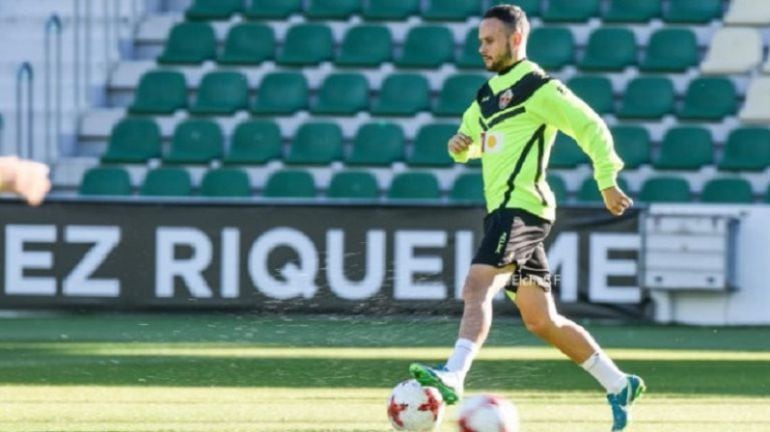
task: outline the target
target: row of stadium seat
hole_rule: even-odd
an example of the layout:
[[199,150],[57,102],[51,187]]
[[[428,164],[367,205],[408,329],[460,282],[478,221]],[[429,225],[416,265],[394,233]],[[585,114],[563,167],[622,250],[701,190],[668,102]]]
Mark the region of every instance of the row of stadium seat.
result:
[[[406,68],[435,68],[450,62],[463,69],[483,69],[483,63],[478,53],[478,31],[475,27],[467,33],[463,47],[456,56],[454,39],[448,27],[441,25],[419,25],[409,29],[400,55],[394,58],[394,44],[390,29],[381,25],[359,25],[351,27],[346,33],[336,56],[331,28],[322,23],[300,23],[289,28],[279,52],[273,28],[266,24],[244,23],[232,26],[227,35],[221,55],[217,53],[217,43],[214,30],[209,24],[196,22],[183,22],[172,27],[162,53],[157,60],[162,65],[192,65],[214,60],[223,65],[255,65],[274,60],[281,66],[309,66],[332,60],[337,66],[370,68],[393,62],[396,66]],[[568,27],[545,27],[533,28],[528,45],[529,56],[548,70],[557,70],[573,64],[586,71],[619,71],[638,64],[641,70],[648,72],[682,72],[699,64],[699,54],[696,36],[693,31],[686,28],[664,28],[653,32],[642,57],[634,34],[630,29],[619,27],[603,27],[596,29],[590,34],[584,56],[578,62],[575,38]]]
[[[430,21],[463,21],[470,17],[479,16],[491,5],[508,2],[503,0],[427,0],[423,9],[421,0],[308,0],[304,9],[302,0],[207,0],[196,0],[186,12],[186,18],[192,20],[227,20],[241,14],[249,19],[283,20],[294,14],[301,14],[308,19],[327,20],[346,20],[357,15],[368,20],[403,20],[411,16],[417,16]],[[722,16],[722,0],[612,0],[603,12],[601,0],[516,0],[516,4],[523,8],[529,16],[542,18],[545,22],[585,22],[592,18],[599,17],[606,22],[646,22],[661,17],[667,22],[678,23],[707,23]]]
[[[364,124],[358,130],[347,152],[340,126],[336,122],[316,120],[302,123],[285,153],[281,130],[276,123],[266,119],[244,121],[237,126],[228,146],[219,123],[204,119],[189,119],[179,123],[173,135],[169,151],[163,154],[161,134],[156,123],[148,118],[127,118],[115,125],[102,159],[103,163],[142,163],[159,158],[169,164],[207,164],[213,161],[222,161],[227,164],[262,165],[272,160],[280,160],[288,164],[311,165],[328,165],[335,161],[344,161],[346,165],[388,166],[401,160],[414,167],[448,167],[454,164],[446,153],[446,142],[457,130],[456,123],[429,123],[419,129],[409,150],[403,130],[395,123],[376,121]],[[612,128],[617,150],[629,170],[651,164],[653,168],[661,170],[695,170],[714,165],[716,159],[714,141],[708,129],[684,125],[670,128],[663,137],[657,157],[653,158],[652,145],[648,131],[642,126],[622,125]],[[761,171],[770,166],[770,129],[763,127],[740,127],[732,130],[726,140],[718,168],[725,171]],[[551,168],[573,168],[589,162],[588,158],[569,137],[559,134],[551,159]]]

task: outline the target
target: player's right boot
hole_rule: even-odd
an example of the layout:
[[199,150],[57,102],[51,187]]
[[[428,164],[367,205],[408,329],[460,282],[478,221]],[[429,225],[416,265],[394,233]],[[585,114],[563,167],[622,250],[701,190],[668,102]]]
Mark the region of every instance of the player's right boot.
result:
[[608,394],[607,398],[612,408],[613,420],[612,432],[620,432],[625,431],[630,419],[630,407],[636,399],[637,399],[647,390],[644,381],[639,377],[635,375],[627,375],[627,385],[618,394]]
[[463,381],[460,373],[447,371],[445,368],[432,368],[422,364],[414,363],[410,365],[409,370],[413,377],[422,385],[437,388],[441,394],[445,402],[449,405],[455,404],[462,396],[463,388]]

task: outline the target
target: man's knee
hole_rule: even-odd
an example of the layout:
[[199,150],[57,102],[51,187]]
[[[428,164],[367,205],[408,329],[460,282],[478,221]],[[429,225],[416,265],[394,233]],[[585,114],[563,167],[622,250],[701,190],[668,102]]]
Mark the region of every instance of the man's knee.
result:
[[472,267],[465,281],[462,292],[463,300],[467,303],[482,303],[487,301],[491,301],[498,289],[501,288],[510,277],[510,270],[483,266],[478,268]]
[[534,313],[524,314],[522,311],[522,318],[527,330],[538,336],[542,337],[548,334],[554,325],[554,322],[547,313]]

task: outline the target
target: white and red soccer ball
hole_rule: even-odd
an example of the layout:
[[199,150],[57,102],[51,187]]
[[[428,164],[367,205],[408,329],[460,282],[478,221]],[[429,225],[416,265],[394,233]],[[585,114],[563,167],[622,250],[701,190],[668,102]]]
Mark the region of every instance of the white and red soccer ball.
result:
[[464,400],[460,407],[458,422],[459,432],[519,432],[519,418],[518,411],[512,403],[502,397],[491,395],[481,395],[468,398]]
[[396,431],[434,431],[440,423],[445,409],[445,404],[441,395],[437,389],[432,387],[423,387],[415,379],[400,382],[393,390],[388,402],[387,414],[391,424]]

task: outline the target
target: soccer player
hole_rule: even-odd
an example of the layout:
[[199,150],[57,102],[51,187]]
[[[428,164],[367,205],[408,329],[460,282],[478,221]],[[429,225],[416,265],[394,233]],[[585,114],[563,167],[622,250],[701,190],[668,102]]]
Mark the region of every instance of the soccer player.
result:
[[51,187],[51,183],[49,179],[49,168],[44,164],[30,160],[23,159],[14,156],[0,157],[0,192],[11,192],[19,195],[25,199],[30,205],[36,206],[40,205]]
[[475,356],[487,337],[492,321],[492,299],[502,287],[516,304],[527,329],[557,348],[592,375],[606,389],[613,414],[612,431],[624,431],[627,425],[630,405],[646,389],[641,378],[621,372],[586,330],[557,312],[551,290],[551,281],[543,243],[555,218],[555,199],[545,180],[550,151],[558,129],[574,138],[582,149],[592,160],[594,175],[607,209],[614,215],[621,215],[634,203],[617,185],[616,178],[623,165],[613,148],[613,140],[604,121],[559,81],[551,78],[537,65],[526,58],[526,44],[529,31],[528,18],[518,6],[498,5],[486,11],[479,28],[480,52],[486,68],[495,74],[478,90],[476,98],[465,112],[458,133],[448,141],[448,151],[456,162],[465,162],[472,158],[481,158],[487,214],[484,223],[484,236],[472,262],[463,290],[464,310],[454,351],[443,368],[433,368],[417,363],[410,365],[410,372],[421,384],[438,388],[447,403],[452,404],[461,397],[465,377]]

